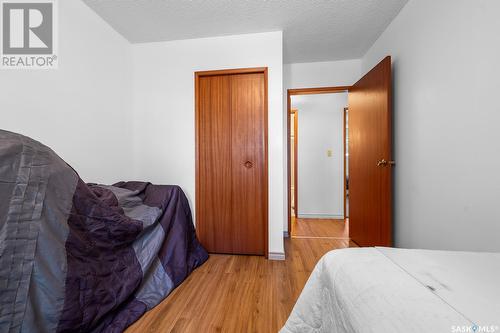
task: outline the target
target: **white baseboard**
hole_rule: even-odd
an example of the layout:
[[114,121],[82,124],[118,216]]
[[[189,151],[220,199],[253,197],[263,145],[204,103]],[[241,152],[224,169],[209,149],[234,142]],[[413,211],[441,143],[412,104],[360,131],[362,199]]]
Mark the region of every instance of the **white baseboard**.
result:
[[269,252],[268,257],[269,261],[270,260],[282,261],[285,260],[285,253]]
[[298,218],[303,219],[309,219],[307,218],[314,219],[312,218],[321,219],[343,219],[345,218],[344,215],[339,215],[321,214],[298,214]]

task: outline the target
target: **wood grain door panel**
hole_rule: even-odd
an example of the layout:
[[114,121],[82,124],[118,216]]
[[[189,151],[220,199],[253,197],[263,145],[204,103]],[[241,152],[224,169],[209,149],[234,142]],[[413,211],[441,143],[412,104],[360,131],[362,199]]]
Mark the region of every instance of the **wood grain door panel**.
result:
[[210,252],[233,253],[233,243],[227,241],[232,236],[232,219],[230,207],[232,203],[231,193],[232,189],[231,136],[230,83],[230,76],[207,76],[199,78],[199,90],[198,137],[199,141],[198,150],[198,160],[199,164],[198,173],[198,196],[197,227],[200,241]]
[[246,69],[242,70],[219,71],[202,75],[196,74],[196,116],[197,172],[196,225],[199,239],[209,252],[220,253],[265,255],[267,248],[267,121],[266,69],[257,72]]
[[264,75],[260,73],[254,74],[231,75],[232,144],[232,204],[233,238],[234,252],[250,254],[264,254],[264,214],[267,214],[263,200],[264,196],[265,172],[265,134],[264,103],[265,99],[264,84]]
[[391,67],[391,58],[387,57],[369,72],[349,89],[349,212],[350,237],[358,244],[362,246],[392,246],[392,174],[391,165],[377,166],[377,162],[383,159],[387,161],[392,161],[392,152]]

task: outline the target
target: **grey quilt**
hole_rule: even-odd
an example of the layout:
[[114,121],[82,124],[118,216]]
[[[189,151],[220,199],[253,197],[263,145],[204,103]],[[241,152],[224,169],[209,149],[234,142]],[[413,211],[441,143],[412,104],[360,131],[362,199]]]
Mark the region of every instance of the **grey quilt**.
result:
[[208,254],[197,240],[187,199],[178,186],[159,186],[141,182],[124,182],[109,186],[85,184],[74,170],[70,167],[49,148],[24,136],[0,130],[0,332],[122,332],[146,311],[159,303],[197,267],[207,260]]

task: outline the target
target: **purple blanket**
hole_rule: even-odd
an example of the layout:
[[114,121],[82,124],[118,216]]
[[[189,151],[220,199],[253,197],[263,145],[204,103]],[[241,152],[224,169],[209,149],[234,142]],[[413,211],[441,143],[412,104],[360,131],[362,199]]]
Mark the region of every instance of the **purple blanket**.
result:
[[122,332],[148,310],[157,305],[197,267],[207,260],[208,254],[197,241],[187,198],[178,186],[161,186],[140,182],[123,182],[110,186],[85,184],[69,166],[47,147],[26,137],[0,130],[0,332]]

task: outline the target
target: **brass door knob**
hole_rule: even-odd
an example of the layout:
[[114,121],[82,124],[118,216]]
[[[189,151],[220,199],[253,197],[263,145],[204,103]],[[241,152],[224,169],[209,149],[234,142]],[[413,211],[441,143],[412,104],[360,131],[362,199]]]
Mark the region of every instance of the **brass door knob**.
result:
[[395,161],[388,161],[384,159],[381,160],[377,162],[377,166],[380,167],[393,166],[395,165]]

